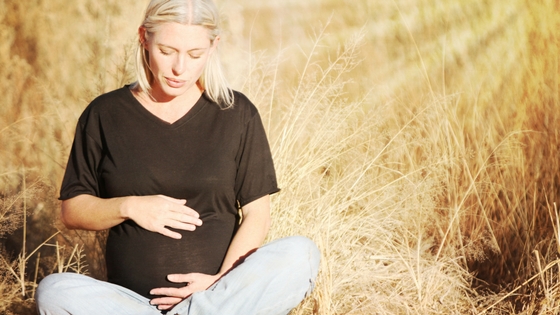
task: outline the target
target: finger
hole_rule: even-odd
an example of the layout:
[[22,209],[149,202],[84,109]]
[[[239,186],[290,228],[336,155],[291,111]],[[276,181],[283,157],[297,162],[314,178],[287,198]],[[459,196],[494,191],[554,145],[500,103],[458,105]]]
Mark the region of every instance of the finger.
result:
[[175,239],[181,239],[182,237],[182,235],[181,234],[170,230],[164,227],[157,230],[155,231],[165,236]]
[[171,211],[190,217],[198,219],[200,216],[200,214],[198,212],[191,208],[183,205],[179,206],[176,206],[171,209]]
[[187,200],[185,199],[178,199],[164,195],[157,195],[160,197],[167,200],[177,204],[184,205],[185,205]]
[[162,297],[160,298],[156,298],[151,300],[150,303],[151,305],[166,306],[174,305],[182,301],[183,299],[184,298],[170,297]]
[[181,230],[194,231],[197,227],[202,225],[202,221],[198,219],[191,218],[186,221],[182,221],[182,220],[176,217],[171,217],[173,218],[168,218],[163,222],[164,226],[172,228]]
[[169,302],[169,301],[164,299],[171,299],[175,298],[183,299],[186,295],[188,293],[178,288],[155,288],[157,289],[152,289],[150,292],[151,295],[161,296],[163,297],[156,298],[151,301],[154,301],[161,302],[157,304],[167,304],[166,301]]
[[172,228],[181,230],[192,231],[196,230],[196,226],[191,224],[188,224],[171,220],[165,225]]
[[182,283],[186,284],[191,283],[194,281],[194,274],[169,274],[167,277],[168,280],[173,283]]
[[193,225],[198,226],[202,225],[202,220],[198,218],[193,217],[188,215],[180,214],[176,214],[171,216],[170,216],[169,220],[170,219],[177,222]]
[[158,310],[162,310],[166,311],[172,309],[175,305],[176,304],[171,305],[161,304],[157,307]]
[[198,212],[191,208],[186,206],[183,207],[186,208],[186,212],[185,214],[192,217],[197,218],[201,217],[200,216],[200,214]]

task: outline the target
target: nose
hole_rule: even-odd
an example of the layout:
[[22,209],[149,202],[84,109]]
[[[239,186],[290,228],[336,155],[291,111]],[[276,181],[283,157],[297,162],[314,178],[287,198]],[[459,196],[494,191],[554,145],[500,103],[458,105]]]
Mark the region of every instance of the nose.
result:
[[173,74],[177,76],[183,74],[186,68],[186,61],[184,56],[178,55],[177,58],[176,58],[172,68]]

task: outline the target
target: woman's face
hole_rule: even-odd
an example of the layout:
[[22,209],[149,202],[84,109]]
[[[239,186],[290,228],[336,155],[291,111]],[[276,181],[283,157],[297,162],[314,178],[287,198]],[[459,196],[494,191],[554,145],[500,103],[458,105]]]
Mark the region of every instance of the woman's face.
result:
[[198,25],[185,25],[177,23],[165,23],[158,28],[156,32],[147,36],[144,28],[139,29],[141,39],[144,47],[149,53],[149,65],[154,77],[153,83],[151,81],[152,95],[157,101],[169,101],[188,92],[192,92],[199,88],[196,83],[201,76],[209,57],[214,51],[219,38],[215,39],[212,44],[209,38],[208,30]]

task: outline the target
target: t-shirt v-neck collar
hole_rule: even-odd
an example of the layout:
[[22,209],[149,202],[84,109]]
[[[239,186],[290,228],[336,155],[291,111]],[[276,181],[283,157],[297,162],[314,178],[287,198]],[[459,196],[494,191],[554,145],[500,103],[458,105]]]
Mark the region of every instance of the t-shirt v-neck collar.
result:
[[164,128],[168,128],[172,129],[180,126],[186,123],[194,117],[205,105],[207,103],[206,98],[204,92],[200,97],[193,106],[187,113],[177,120],[172,123],[163,120],[152,113],[142,105],[136,97],[135,97],[130,89],[130,86],[125,86],[124,89],[126,89],[127,97],[131,98],[131,103],[136,110],[143,116],[154,123]]

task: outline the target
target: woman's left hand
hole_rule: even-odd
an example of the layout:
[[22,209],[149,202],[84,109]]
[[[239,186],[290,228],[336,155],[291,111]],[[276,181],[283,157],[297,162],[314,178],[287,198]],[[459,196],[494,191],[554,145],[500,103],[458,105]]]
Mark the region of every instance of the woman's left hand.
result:
[[168,275],[168,280],[174,283],[187,283],[186,286],[179,288],[174,288],[170,287],[166,288],[156,288],[151,290],[149,294],[161,296],[162,297],[155,298],[150,301],[150,304],[157,305],[159,310],[168,310],[172,308],[187,297],[196,292],[205,290],[219,279],[221,275],[210,275],[198,273],[192,273],[188,274],[172,274]]

